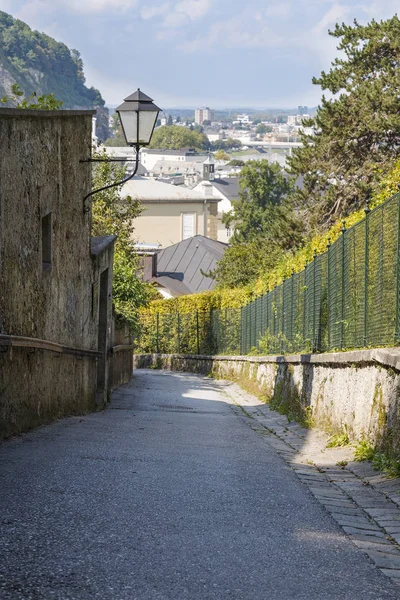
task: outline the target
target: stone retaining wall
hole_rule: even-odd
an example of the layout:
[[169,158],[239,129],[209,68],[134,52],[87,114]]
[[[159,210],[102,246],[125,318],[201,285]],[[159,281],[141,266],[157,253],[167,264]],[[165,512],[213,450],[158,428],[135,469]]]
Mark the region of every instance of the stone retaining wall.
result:
[[390,454],[400,453],[400,349],[365,350],[324,354],[256,357],[240,356],[138,355],[134,357],[134,368],[148,367],[200,373],[236,381],[254,392],[278,410],[298,419],[303,418],[333,434],[347,431],[351,440],[367,439],[372,445]]

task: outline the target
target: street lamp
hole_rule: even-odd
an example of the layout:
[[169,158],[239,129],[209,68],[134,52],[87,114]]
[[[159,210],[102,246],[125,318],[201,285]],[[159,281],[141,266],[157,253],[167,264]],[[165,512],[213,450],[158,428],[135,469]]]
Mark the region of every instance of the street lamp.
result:
[[[84,199],[83,206],[84,212],[90,212],[90,206],[86,203],[90,197],[97,193],[123,184],[134,177],[137,173],[139,162],[139,153],[140,147],[149,144],[157,121],[158,115],[161,109],[154,104],[151,98],[138,89],[138,90],[126,98],[122,104],[116,109],[120,119],[123,132],[127,145],[135,147],[136,151],[134,170],[130,175],[121,181],[108,185],[93,191],[86,195]],[[80,162],[127,162],[127,159],[113,159],[91,158]]]
[[123,103],[116,110],[120,119],[124,136],[128,145],[135,146],[137,150],[141,146],[148,145],[151,139],[160,109],[155,105],[150,97],[146,95],[138,89],[136,92],[126,98]]

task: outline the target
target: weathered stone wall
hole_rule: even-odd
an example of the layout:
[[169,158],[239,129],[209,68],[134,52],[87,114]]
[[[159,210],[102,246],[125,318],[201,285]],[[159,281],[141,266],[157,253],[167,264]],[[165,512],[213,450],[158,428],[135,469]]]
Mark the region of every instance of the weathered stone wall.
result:
[[148,367],[197,372],[233,380],[248,387],[279,410],[294,416],[303,414],[316,425],[332,433],[341,433],[346,429],[351,440],[367,439],[370,443],[389,453],[400,454],[400,349],[377,349],[316,355],[307,355],[256,357],[226,357],[163,355],[143,355],[134,357],[134,368]]
[[132,377],[133,365],[133,338],[128,326],[118,321],[114,322],[113,331],[113,345],[109,358],[109,388],[113,389],[121,385],[129,382]]
[[[0,346],[0,437],[18,433],[61,416],[81,413],[104,406],[107,400],[108,380],[107,351],[111,344],[113,239],[95,255],[91,255],[91,213],[83,210],[84,196],[91,190],[91,164],[79,161],[89,158],[91,153],[92,111],[40,111],[0,109],[0,334],[33,338],[90,351],[104,350],[104,357],[74,355],[30,348]],[[104,325],[100,350],[99,321],[99,281],[107,268],[107,304],[102,317]],[[51,261],[43,263],[44,239],[51,240]],[[51,212],[51,226],[47,238],[43,233],[43,218]]]
[[97,361],[92,358],[67,355],[59,355],[44,350],[17,348],[0,353],[0,439],[26,431],[36,426],[48,423],[57,418],[68,415],[82,414],[97,408],[95,395],[97,372]]
[[[91,183],[91,164],[81,164],[79,160],[90,157],[92,111],[81,113],[66,111],[39,111],[0,109],[0,215],[1,219],[0,240],[0,333],[40,338],[72,346],[94,348],[97,342],[96,323],[91,317],[91,287],[93,275],[90,254],[90,213],[83,213],[83,196],[89,191]],[[41,235],[42,217],[52,212],[52,263],[50,269],[43,269]]]

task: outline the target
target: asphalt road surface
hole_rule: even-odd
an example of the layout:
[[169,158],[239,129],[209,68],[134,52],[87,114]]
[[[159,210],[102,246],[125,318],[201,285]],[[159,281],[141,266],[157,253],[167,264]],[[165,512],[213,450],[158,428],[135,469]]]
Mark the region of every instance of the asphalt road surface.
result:
[[0,599],[65,600],[179,600],[392,599],[400,597],[400,588],[391,583],[350,540],[281,458],[233,410],[219,383],[194,375],[139,370],[130,384],[119,389],[108,411],[65,420],[0,444]]

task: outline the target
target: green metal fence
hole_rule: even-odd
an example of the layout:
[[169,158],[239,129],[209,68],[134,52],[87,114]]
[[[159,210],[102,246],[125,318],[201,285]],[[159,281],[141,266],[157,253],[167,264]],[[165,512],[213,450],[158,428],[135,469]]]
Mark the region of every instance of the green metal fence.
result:
[[226,309],[183,314],[163,314],[147,316],[142,322],[141,351],[150,352],[202,354],[247,354],[253,352],[268,354],[295,352],[316,352],[373,346],[390,346],[398,343],[400,336],[400,193],[371,211],[367,206],[365,219],[348,229],[343,225],[341,236],[322,254],[315,256],[312,262],[268,293],[255,299],[241,309]]

